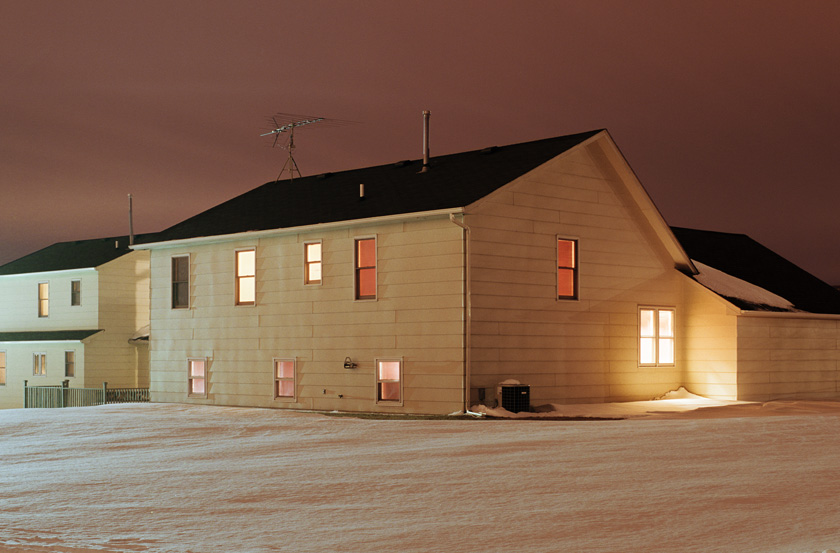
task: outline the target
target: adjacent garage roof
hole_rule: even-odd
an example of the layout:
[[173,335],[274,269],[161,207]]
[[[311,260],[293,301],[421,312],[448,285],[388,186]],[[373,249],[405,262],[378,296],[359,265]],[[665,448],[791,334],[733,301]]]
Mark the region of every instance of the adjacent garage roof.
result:
[[840,291],[807,272],[744,234],[736,234],[671,227],[675,236],[692,259],[783,298],[792,304],[792,309],[782,309],[776,306],[755,303],[740,297],[720,295],[741,309],[752,311],[769,311],[788,310],[824,314],[840,314]]

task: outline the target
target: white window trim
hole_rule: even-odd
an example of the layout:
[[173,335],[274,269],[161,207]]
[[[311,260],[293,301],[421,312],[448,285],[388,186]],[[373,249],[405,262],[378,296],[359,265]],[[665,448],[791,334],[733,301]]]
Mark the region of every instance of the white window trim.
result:
[[[353,259],[352,263],[353,269],[353,300],[359,302],[373,302],[378,301],[379,297],[378,286],[379,262],[378,257],[378,236],[374,234],[370,235],[355,236],[353,239]],[[375,294],[373,298],[361,298],[357,297],[358,284],[357,249],[357,242],[363,240],[369,240],[374,239],[374,255],[375,259],[374,270],[374,286]]]
[[[208,397],[209,383],[209,359],[206,357],[191,357],[187,359],[187,397],[190,398],[206,399]],[[192,386],[191,365],[193,361],[202,361],[204,364],[204,374],[203,378],[204,382],[204,394],[196,394],[191,392]]]
[[[82,288],[81,283],[82,283],[81,279],[71,279],[70,300],[70,307],[78,307],[82,306]],[[79,304],[73,304],[73,283],[78,281],[79,285]]]
[[[637,362],[639,367],[675,367],[677,360],[677,326],[676,322],[677,316],[677,311],[675,306],[653,306],[645,305],[638,307],[637,318],[637,339],[636,343],[637,349]],[[673,337],[674,361],[669,363],[660,363],[659,360],[659,311],[669,311],[673,313]],[[657,362],[651,363],[641,363],[641,328],[641,314],[643,310],[650,310],[654,311],[654,329],[655,333],[653,337],[654,341],[654,356]]]
[[[45,377],[47,372],[46,361],[46,352],[33,352],[33,377]],[[43,356],[43,362],[41,366],[42,372],[38,373],[35,372],[35,360],[36,356]]]
[[[288,358],[278,357],[272,359],[273,388],[272,392],[275,401],[286,402],[293,403],[297,401],[297,365],[296,358],[292,357]],[[276,361],[292,362],[293,366],[293,375],[292,379],[294,392],[292,396],[277,396],[277,385],[278,379],[276,371]],[[285,381],[289,379],[281,379]]]
[[[323,259],[324,257],[323,240],[309,240],[303,242],[303,281],[305,286],[319,286],[323,284],[323,273],[324,263]],[[309,265],[307,255],[307,246],[314,244],[321,244],[321,260],[319,261],[321,268],[321,279],[316,282],[308,282],[307,279],[308,276],[307,271]]]
[[[252,307],[257,305],[256,299],[257,293],[257,260],[258,262],[256,246],[235,249],[234,254],[234,305],[238,307]],[[240,252],[246,252],[249,251],[254,251],[254,300],[250,302],[239,302],[239,281],[240,277],[238,273],[238,257]]]
[[[169,286],[170,302],[170,309],[174,310],[181,309],[190,309],[191,305],[191,288],[190,284],[191,274],[191,256],[189,253],[170,256],[170,282]],[[173,271],[173,264],[176,258],[187,258],[187,282],[186,280],[187,287],[186,296],[187,300],[186,305],[180,306],[175,306],[174,303],[175,298],[174,291],[174,285],[175,283]]]
[[[579,238],[560,235],[556,235],[554,243],[555,263],[555,300],[564,302],[573,301],[580,301],[580,242]],[[574,242],[574,254],[575,256],[573,270],[574,280],[573,287],[574,293],[573,297],[559,295],[559,272],[560,268],[559,261],[558,242],[561,240]]]
[[[404,406],[404,394],[405,368],[404,357],[382,357],[374,359],[375,400],[376,404],[386,406]],[[400,396],[399,401],[387,400],[379,400],[379,385],[380,381],[379,376],[379,362],[393,362],[399,362],[400,366],[399,392]]]
[[[77,359],[76,354],[76,350],[64,350],[64,378],[75,378],[76,376]],[[67,375],[67,353],[73,353],[73,375]]]

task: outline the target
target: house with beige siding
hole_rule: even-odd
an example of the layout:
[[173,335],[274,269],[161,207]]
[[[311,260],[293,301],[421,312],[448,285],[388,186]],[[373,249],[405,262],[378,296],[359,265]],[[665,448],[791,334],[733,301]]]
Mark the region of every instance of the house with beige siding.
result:
[[151,401],[281,408],[397,413],[452,413],[478,403],[495,404],[511,389],[528,396],[528,405],[651,399],[683,385],[697,394],[730,399],[770,399],[778,397],[838,397],[840,294],[821,285],[804,304],[773,282],[721,265],[708,233],[691,234],[668,226],[606,130],[511,145],[380,166],[267,183],[171,227],[133,249],[150,254]]
[[0,268],[0,408],[22,408],[24,380],[31,386],[56,386],[67,380],[71,388],[101,388],[105,381],[111,387],[148,387],[149,253],[145,251],[130,251],[127,236],[58,243],[6,264]]

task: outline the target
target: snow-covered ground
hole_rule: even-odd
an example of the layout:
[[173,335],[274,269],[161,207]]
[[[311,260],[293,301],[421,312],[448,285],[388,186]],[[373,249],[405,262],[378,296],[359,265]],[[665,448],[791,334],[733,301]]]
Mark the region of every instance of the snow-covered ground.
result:
[[633,418],[603,421],[515,420],[365,420],[272,410],[151,404],[68,409],[0,411],[0,551],[9,552],[362,552],[387,550],[405,552],[492,552],[497,551],[802,553],[840,548],[840,404],[809,402],[729,405],[690,397],[671,397],[663,401],[606,406],[566,406],[567,414]]

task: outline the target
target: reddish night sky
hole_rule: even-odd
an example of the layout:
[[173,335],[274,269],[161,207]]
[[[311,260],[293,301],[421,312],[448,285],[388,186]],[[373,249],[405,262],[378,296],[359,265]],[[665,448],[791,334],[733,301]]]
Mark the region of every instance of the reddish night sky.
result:
[[146,1],[3,2],[0,38],[0,264],[55,242],[127,234],[127,193],[134,194],[135,232],[157,231],[276,177],[287,153],[270,147],[266,117],[281,112],[359,121],[346,127],[310,126],[297,132],[295,157],[304,175],[361,167],[421,156],[422,109],[431,109],[432,156],[607,127],[670,225],[745,233],[832,284],[840,284],[840,162],[840,69],[840,1],[573,2],[483,1],[244,2]]

